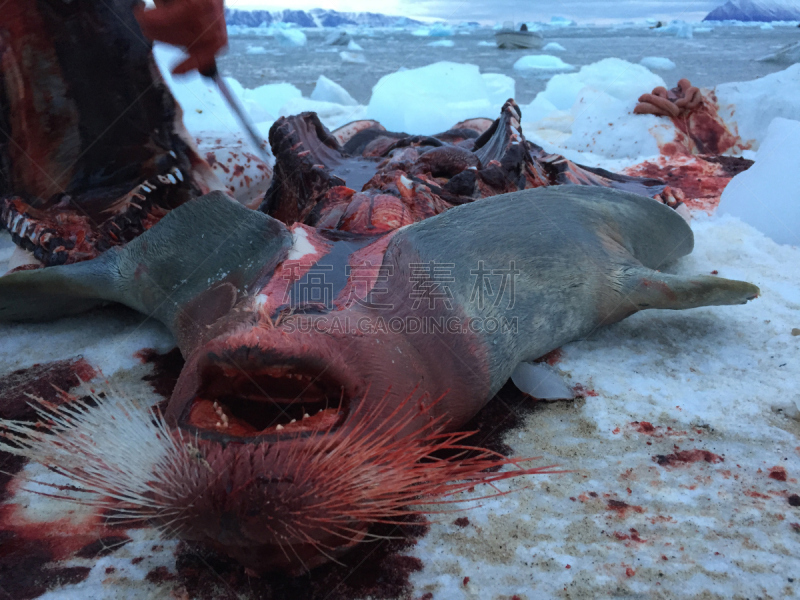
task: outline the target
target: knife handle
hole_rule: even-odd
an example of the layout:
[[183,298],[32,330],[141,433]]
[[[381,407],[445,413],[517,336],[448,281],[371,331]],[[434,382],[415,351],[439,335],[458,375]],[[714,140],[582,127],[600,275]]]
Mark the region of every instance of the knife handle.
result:
[[218,73],[217,65],[215,59],[211,64],[211,65],[207,67],[202,70],[200,70],[200,74],[205,77],[213,79]]

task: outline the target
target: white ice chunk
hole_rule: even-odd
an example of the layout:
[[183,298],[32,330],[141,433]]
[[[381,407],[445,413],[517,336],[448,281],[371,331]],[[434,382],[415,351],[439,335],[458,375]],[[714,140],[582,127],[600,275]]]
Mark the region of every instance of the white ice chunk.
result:
[[576,67],[565,62],[558,57],[550,55],[530,55],[519,58],[515,63],[513,67],[517,71],[552,70],[572,70]]
[[330,102],[324,102],[306,98],[300,97],[289,100],[278,112],[278,116],[284,116],[293,115],[308,111],[316,112],[323,124],[330,129],[335,129],[350,122],[366,118],[366,107],[359,105],[343,105]]
[[359,103],[349,94],[345,88],[323,75],[320,75],[313,91],[310,96],[311,100],[334,103],[340,105],[355,106]]
[[559,16],[553,16],[550,21],[550,25],[556,27],[566,27],[578,25],[575,21],[565,17]]
[[800,206],[795,178],[800,169],[800,122],[777,117],[769,126],[767,135],[760,147],[753,166],[747,170],[734,177],[723,192],[717,213],[736,216],[779,243],[800,246]]
[[495,47],[497,46],[496,42],[487,41],[483,40],[485,41],[480,41],[477,46],[486,47]]
[[649,69],[666,70],[671,70],[676,68],[676,64],[670,59],[663,57],[657,57],[649,56],[643,58],[639,63]]
[[541,49],[545,52],[563,52],[567,49],[560,44],[556,42],[549,42]]
[[588,87],[604,92],[615,98],[635,103],[640,95],[651,91],[655,87],[667,85],[661,77],[652,73],[644,67],[616,58],[608,58],[581,68],[576,74],[558,74],[551,78],[544,92],[539,93],[560,110],[570,110],[577,100],[582,89]]
[[307,37],[304,32],[298,29],[274,29],[273,34],[276,40],[280,45],[288,47],[301,47],[307,45]]
[[255,104],[274,117],[267,120],[272,120],[279,115],[280,108],[292,99],[301,97],[302,93],[298,88],[291,84],[285,83],[279,83],[267,84],[251,90],[249,89],[243,91],[242,98],[246,101]]
[[460,120],[478,117],[493,118],[497,116],[485,82],[476,65],[440,62],[422,68],[399,71],[382,77],[374,87],[367,111],[367,118],[376,119],[389,130],[428,135],[447,130]]
[[516,94],[516,83],[513,78],[503,74],[497,73],[484,73],[482,75],[491,104],[496,107],[498,112],[504,103],[509,99],[515,98]]
[[364,55],[360,53],[347,51],[341,51],[339,54],[342,61],[346,63],[361,64],[366,64],[367,61]]
[[769,125],[777,116],[792,120],[800,120],[800,104],[797,100],[800,96],[800,64],[796,64],[786,69],[749,82],[737,82],[718,85],[715,91],[720,108],[719,114],[732,130],[737,130],[743,141],[752,143],[755,150],[767,131]]
[[262,46],[256,46],[248,45],[246,50],[246,54],[251,55],[260,55],[267,54],[266,49]]
[[[154,55],[165,81],[183,110],[183,121],[188,131],[194,133],[205,131],[239,132],[241,127],[220,94],[214,83],[195,72],[173,77],[170,69],[186,57],[179,49],[162,44],[154,44]],[[245,95],[245,90],[234,78],[224,78],[235,95],[239,97],[245,109],[256,123],[271,121],[273,113]]]
[[536,398],[546,400],[572,399],[576,395],[564,382],[562,378],[554,369],[543,363],[530,363],[524,362],[519,364],[512,374],[511,379],[514,384],[519,390]]
[[454,32],[452,28],[443,24],[435,24],[432,26],[419,28],[413,31],[412,35],[420,37],[445,37],[452,36]]
[[433,47],[454,47],[456,43],[452,40],[439,40],[428,43],[427,45]]
[[571,74],[558,74],[551,78],[546,87],[529,106],[522,107],[524,128],[527,136],[558,145],[553,150],[563,154],[566,150],[588,151],[608,159],[629,159],[659,155],[659,145],[675,140],[677,130],[670,121],[647,115],[634,115],[633,110],[640,95],[665,84],[664,80],[643,67],[613,57],[581,68],[579,72]]
[[357,52],[363,51],[363,47],[358,44],[355,40],[351,39],[347,45],[348,50],[352,51]]

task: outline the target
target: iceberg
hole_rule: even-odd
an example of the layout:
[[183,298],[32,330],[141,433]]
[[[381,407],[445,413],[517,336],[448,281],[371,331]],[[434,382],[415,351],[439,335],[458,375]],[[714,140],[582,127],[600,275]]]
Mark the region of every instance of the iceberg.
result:
[[759,230],[777,243],[800,246],[800,205],[795,178],[800,169],[800,121],[778,118],[773,120],[755,158],[755,165],[734,177],[723,192],[717,213],[735,216]]
[[[500,107],[492,101],[485,79],[476,65],[447,62],[439,62],[424,67],[396,72],[382,77],[374,87],[367,111],[367,118],[374,119],[391,131],[399,131],[415,134],[431,135],[448,129],[461,120],[477,117],[494,118]],[[489,80],[498,85],[501,79]]]
[[310,96],[310,100],[333,103],[348,106],[355,106],[359,103],[349,94],[345,88],[323,75],[321,75],[317,81],[315,87]]
[[750,22],[795,21],[800,20],[800,4],[795,0],[731,0],[711,11],[703,20],[708,21],[737,21]]
[[576,67],[565,62],[558,57],[550,55],[529,55],[520,58],[514,64],[513,68],[518,71],[534,71],[541,70],[545,71],[572,70]]
[[745,143],[751,143],[755,150],[758,146],[773,119],[779,117],[796,121],[800,120],[800,104],[797,100],[800,95],[800,64],[796,64],[786,69],[752,81],[727,83],[716,86],[715,92],[719,106],[719,114],[732,131],[736,131]]
[[640,64],[652,70],[654,69],[659,70],[672,70],[676,68],[676,64],[668,58],[660,57],[644,57],[640,62]]

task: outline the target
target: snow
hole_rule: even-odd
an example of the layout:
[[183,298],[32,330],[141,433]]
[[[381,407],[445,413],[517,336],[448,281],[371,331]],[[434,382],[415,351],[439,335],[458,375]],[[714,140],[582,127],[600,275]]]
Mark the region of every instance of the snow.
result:
[[[739,218],[762,232],[778,243],[800,246],[800,204],[795,179],[800,170],[800,121],[794,121],[778,117],[773,120],[755,158],[755,165],[735,177],[724,190],[718,210],[718,214],[728,214]],[[800,304],[800,296],[796,301]]]
[[382,77],[374,87],[367,111],[368,118],[378,120],[389,130],[428,135],[447,130],[460,120],[477,117],[496,117],[500,107],[491,98],[484,79],[476,65],[447,62],[439,62],[420,68],[401,71]]
[[310,96],[311,100],[334,103],[342,105],[354,106],[359,104],[342,86],[321,74],[317,81],[315,87]]
[[549,42],[541,49],[545,52],[563,52],[567,50],[560,44],[556,42]]
[[454,47],[456,43],[452,40],[440,40],[432,42],[426,44],[431,47]]
[[519,58],[515,63],[513,68],[518,71],[555,70],[571,70],[576,67],[566,63],[558,57],[551,55],[530,55]]
[[644,57],[639,63],[649,69],[664,70],[672,70],[676,68],[676,64],[670,59],[663,57]]

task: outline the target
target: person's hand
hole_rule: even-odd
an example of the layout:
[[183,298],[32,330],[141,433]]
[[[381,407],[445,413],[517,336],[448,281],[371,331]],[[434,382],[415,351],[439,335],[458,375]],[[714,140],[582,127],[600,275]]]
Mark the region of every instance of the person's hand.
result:
[[181,74],[196,69],[201,72],[213,69],[215,54],[227,45],[227,33],[224,15],[224,0],[155,0],[156,8],[147,11],[140,6],[135,9],[135,15],[144,34],[148,38],[184,48],[189,56],[172,70],[173,74]]

